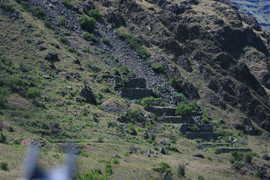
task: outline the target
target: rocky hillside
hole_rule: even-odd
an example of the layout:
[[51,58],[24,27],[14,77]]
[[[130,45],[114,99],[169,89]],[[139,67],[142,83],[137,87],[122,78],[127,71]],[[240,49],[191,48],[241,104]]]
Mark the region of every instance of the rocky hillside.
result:
[[[266,130],[270,131],[269,112],[269,101],[267,93],[269,86],[269,34],[259,29],[256,21],[249,21],[249,17],[240,14],[235,6],[228,1],[184,1],[179,3],[167,1],[147,1],[143,2],[127,1],[105,1],[102,3],[106,8],[105,18],[115,27],[123,25],[118,23],[125,22],[127,31],[132,34],[140,38],[140,41],[152,51],[151,61],[154,63],[161,63],[164,70],[165,79],[169,80],[175,77],[182,84],[189,86],[181,91],[192,99],[203,99],[211,104],[222,111],[232,109],[235,111],[241,111],[245,116],[238,119],[249,119],[255,122]],[[119,22],[115,17],[123,19]]]
[[247,0],[229,0],[238,7],[240,11],[248,15],[248,16],[252,16],[256,18],[262,28],[267,31],[270,32],[270,1],[268,0],[251,0],[253,1]]
[[40,146],[41,164],[50,167],[59,164],[63,158],[66,145],[71,141],[77,146],[78,168],[73,179],[87,179],[95,177],[99,179],[183,179],[270,179],[270,159],[267,153],[270,149],[270,34],[262,29],[259,23],[253,18],[238,11],[237,7],[228,0],[128,0],[7,0],[0,3],[0,151],[0,179],[13,179],[21,176],[21,169],[26,147],[31,144]]

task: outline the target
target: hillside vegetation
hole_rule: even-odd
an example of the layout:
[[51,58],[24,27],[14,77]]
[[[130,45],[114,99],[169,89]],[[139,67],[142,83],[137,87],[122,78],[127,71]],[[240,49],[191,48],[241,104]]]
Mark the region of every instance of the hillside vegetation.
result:
[[0,2],[0,166],[0,179],[16,179],[22,177],[23,162],[27,148],[32,143],[40,148],[40,164],[47,168],[52,168],[62,163],[67,145],[70,141],[76,146],[78,159],[76,173],[74,179],[240,179],[270,179],[270,158],[267,154],[270,150],[270,106],[269,102],[270,88],[270,35],[260,27],[256,20],[238,12],[237,7],[227,0],[185,0],[181,1],[161,0],[96,0],[6,0]]

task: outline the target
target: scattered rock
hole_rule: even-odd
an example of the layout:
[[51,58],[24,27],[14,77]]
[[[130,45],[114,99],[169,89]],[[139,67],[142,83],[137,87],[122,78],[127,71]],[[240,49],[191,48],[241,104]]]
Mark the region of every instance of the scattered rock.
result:
[[130,153],[128,154],[134,154],[138,152],[139,148],[137,148],[133,145],[131,145],[128,152]]
[[195,157],[196,157],[204,159],[205,158],[204,155],[200,154],[196,154],[192,156]]
[[151,157],[152,156],[150,155],[155,153],[150,149],[145,149],[145,152],[143,153],[145,153],[147,157]]
[[73,64],[81,65],[80,61],[77,59],[73,61],[75,63]]
[[117,158],[118,159],[122,157],[120,156],[116,154],[117,155],[112,156],[112,158]]
[[269,158],[268,154],[264,154],[262,157],[262,159],[269,161],[270,161],[270,156]]
[[52,79],[52,77],[48,75],[43,75],[42,77],[45,79]]
[[37,48],[40,52],[41,51],[48,49],[46,47],[39,45],[38,44]]
[[160,153],[165,155],[166,153],[166,152],[163,147],[158,147],[159,154]]
[[67,88],[68,89],[72,89],[72,86],[68,85]]
[[84,99],[85,102],[92,104],[96,104],[96,100],[93,94],[90,89],[91,88],[88,88],[85,84],[81,90],[80,94]]
[[169,141],[163,140],[159,143],[165,146],[167,145],[170,146],[171,144]]
[[45,54],[44,59],[49,61],[52,62],[59,61],[58,54],[53,52],[47,52],[49,53]]

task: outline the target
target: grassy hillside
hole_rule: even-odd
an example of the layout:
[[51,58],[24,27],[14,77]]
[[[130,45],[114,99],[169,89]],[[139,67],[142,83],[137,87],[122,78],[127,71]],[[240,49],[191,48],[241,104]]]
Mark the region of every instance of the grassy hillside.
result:
[[[160,46],[163,42],[163,35],[158,38],[156,31],[168,30],[168,37],[174,36],[170,28],[157,19],[157,15],[147,15],[152,24],[148,27],[156,30],[151,34],[144,26],[140,26],[143,20],[135,25],[136,17],[120,10],[132,9],[139,18],[141,14],[151,12],[151,8],[161,11],[161,7],[146,1],[129,1],[135,4],[123,4],[119,1],[66,1],[48,3],[41,1],[8,0],[0,3],[0,153],[0,179],[16,179],[23,176],[23,161],[29,144],[37,144],[40,148],[40,164],[46,168],[52,168],[61,164],[65,155],[64,150],[70,140],[77,146],[77,173],[74,179],[88,179],[82,177],[96,168],[95,179],[237,179],[246,179],[269,178],[269,160],[266,155],[270,150],[270,134],[258,123],[242,119],[249,127],[234,128],[233,124],[246,115],[236,104],[227,104],[227,110],[206,101],[208,84],[202,78],[195,66],[199,66],[198,60],[189,58],[184,62],[190,62],[193,73],[180,62],[174,61],[181,49],[186,54],[194,47],[200,46],[200,41],[189,36],[185,42]],[[131,89],[131,80],[139,77],[146,81],[147,87],[133,88],[139,90],[151,90],[152,96],[141,98],[123,98],[124,88]],[[212,127],[217,136],[216,140],[211,138],[207,140],[203,138],[189,139],[187,134],[179,130],[181,124],[193,124],[187,128],[188,134],[203,131],[204,125]],[[157,115],[150,110],[154,107],[160,110],[164,108],[175,109],[177,113]],[[180,121],[189,121],[192,117],[200,119],[196,124],[164,121],[165,118],[175,118]],[[95,102],[88,101],[82,90],[85,84],[88,88],[91,95]],[[267,105],[258,92],[248,87],[252,95]],[[192,5],[196,12],[203,12],[207,2],[203,1],[204,7]],[[110,17],[109,12],[119,13],[114,22]],[[178,45],[182,48],[175,51],[168,51]],[[223,153],[223,148],[229,149],[233,153]],[[233,152],[239,150],[252,150],[252,152]],[[153,59],[162,54],[164,59]],[[251,48],[256,56],[258,51]],[[221,98],[218,103],[225,104]],[[203,19],[202,26],[206,25]],[[217,72],[217,77],[222,76]]]

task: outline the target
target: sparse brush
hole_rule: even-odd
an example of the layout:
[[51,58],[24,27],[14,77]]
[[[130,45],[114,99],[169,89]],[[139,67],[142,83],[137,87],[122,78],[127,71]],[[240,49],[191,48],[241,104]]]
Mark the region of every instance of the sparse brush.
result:
[[6,171],[10,170],[9,169],[8,163],[6,162],[1,162],[0,165],[0,169]]

